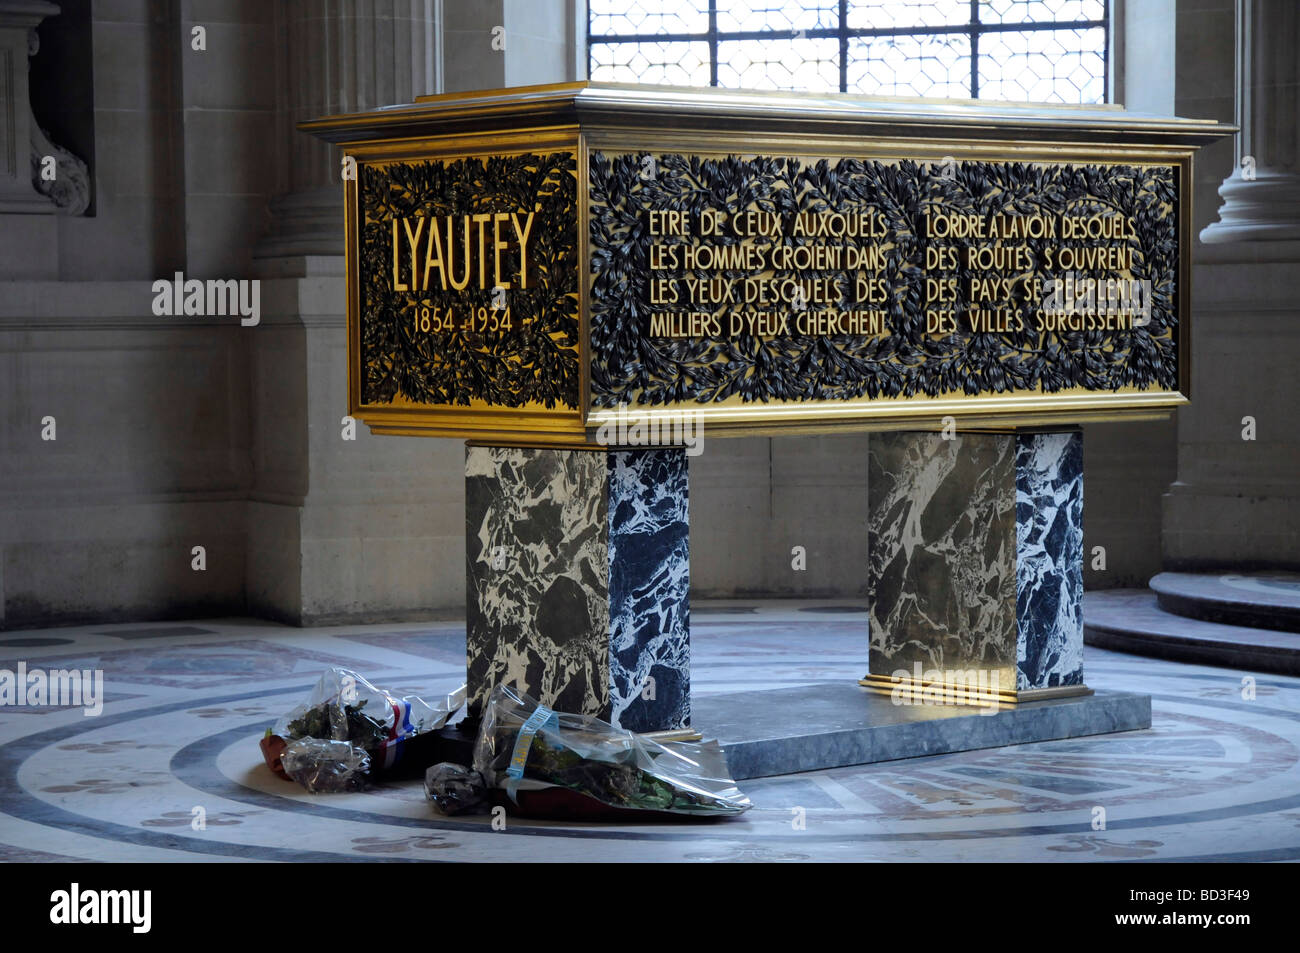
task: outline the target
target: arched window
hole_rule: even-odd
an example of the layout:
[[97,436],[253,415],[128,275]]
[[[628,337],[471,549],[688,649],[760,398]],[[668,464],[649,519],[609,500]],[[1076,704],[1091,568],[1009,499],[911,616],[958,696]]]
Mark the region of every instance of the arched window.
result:
[[589,75],[593,81],[626,82],[1013,101],[1093,104],[1107,101],[1110,19],[1108,0],[689,0],[588,0]]

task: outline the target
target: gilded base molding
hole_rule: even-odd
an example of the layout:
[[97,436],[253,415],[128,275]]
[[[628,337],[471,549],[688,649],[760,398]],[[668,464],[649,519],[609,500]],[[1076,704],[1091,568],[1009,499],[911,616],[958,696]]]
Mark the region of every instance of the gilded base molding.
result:
[[703,735],[697,730],[686,728],[687,729],[668,730],[636,733],[640,737],[659,742],[697,742],[703,740]]
[[1020,690],[994,689],[977,683],[972,688],[964,681],[917,680],[911,676],[904,677],[869,674],[859,680],[858,684],[875,692],[903,698],[912,703],[964,704],[977,706],[1008,705],[1068,697],[1092,695],[1093,690],[1082,684]]

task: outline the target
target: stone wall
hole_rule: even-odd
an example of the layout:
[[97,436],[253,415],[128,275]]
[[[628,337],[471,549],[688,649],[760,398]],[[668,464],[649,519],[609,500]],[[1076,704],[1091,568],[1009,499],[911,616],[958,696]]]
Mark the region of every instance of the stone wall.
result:
[[[1175,570],[1300,569],[1300,436],[1290,418],[1300,398],[1300,383],[1294,369],[1300,350],[1300,311],[1296,280],[1300,265],[1300,72],[1294,52],[1300,43],[1300,7],[1286,0],[1207,0],[1179,5],[1177,25],[1180,57],[1178,108],[1182,114],[1237,122],[1242,133],[1207,152],[1196,176],[1195,207],[1199,240],[1194,249],[1192,337],[1197,359],[1193,367],[1193,405],[1179,415],[1177,477],[1164,499],[1163,536],[1165,567]],[[1223,39],[1236,35],[1238,48],[1235,52]],[[1239,67],[1240,83],[1234,81],[1233,63]]]
[[[273,86],[259,38],[266,17],[263,4],[191,4],[102,0],[93,6],[94,91],[96,215],[0,214],[0,407],[0,468],[0,626],[244,612],[246,498],[250,484],[248,334],[235,319],[155,317],[151,282],[178,271],[243,278],[250,232],[265,227],[266,165],[257,145],[271,127],[266,108]],[[189,55],[181,40],[192,12],[201,10],[208,24],[208,51]],[[195,546],[202,546],[205,569],[193,569]],[[41,421],[54,417],[52,435]]]
[[[96,0],[93,11],[96,216],[1,213],[0,242],[0,627],[115,619],[250,613],[302,624],[463,614],[463,446],[457,441],[372,436],[361,426],[345,440],[342,238],[336,153],[291,129],[304,116],[408,100],[421,92],[571,80],[583,72],[581,5],[555,0],[387,0],[349,19],[307,0]],[[692,584],[696,596],[814,595],[862,598],[866,582],[867,435],[707,439],[703,456],[691,458]],[[1088,586],[1138,585],[1161,567],[1160,495],[1196,466],[1176,470],[1179,448],[1218,440],[1248,409],[1205,400],[1175,422],[1089,426],[1085,438],[1085,550],[1106,547],[1106,570],[1086,572]],[[1232,120],[1232,0],[1171,1],[1130,7],[1117,42],[1123,44],[1123,81],[1136,105],[1188,115]],[[1228,321],[1246,321],[1274,342],[1279,369],[1295,351],[1283,279],[1256,278],[1252,266],[1201,264],[1192,279],[1208,332],[1198,332],[1199,366],[1228,379],[1251,374],[1251,354],[1234,351]],[[261,278],[261,323],[242,328],[236,318],[156,317],[149,283],[178,271],[191,278]],[[1197,177],[1197,226],[1214,220],[1217,187],[1234,161],[1229,147],[1204,155]],[[1277,524],[1276,505],[1232,510],[1225,533]],[[1285,456],[1260,438],[1258,480],[1285,481]],[[1165,527],[1167,543],[1198,531],[1181,517]],[[40,439],[46,416],[57,419],[57,440]],[[1256,395],[1283,407],[1295,390]],[[193,546],[205,547],[206,570],[193,570]],[[206,51],[190,46],[195,25],[205,29]],[[491,48],[495,26],[505,27],[506,50]]]

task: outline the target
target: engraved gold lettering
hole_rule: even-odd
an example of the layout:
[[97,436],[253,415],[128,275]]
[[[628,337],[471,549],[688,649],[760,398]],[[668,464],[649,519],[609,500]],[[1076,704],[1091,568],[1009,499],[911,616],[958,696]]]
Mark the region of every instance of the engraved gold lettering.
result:
[[453,216],[447,216],[447,229],[446,266],[448,278],[453,289],[458,291],[463,289],[468,285],[471,272],[471,254],[469,216],[465,215],[463,219],[463,258],[464,262],[463,275],[458,281],[455,275],[453,248]]
[[417,228],[412,236],[409,217],[402,220],[409,248],[411,267],[411,290],[420,290],[419,285],[416,279],[417,273],[417,246],[424,227],[425,221],[424,217],[419,217]]
[[508,241],[501,240],[500,228],[501,222],[510,220],[510,213],[499,212],[493,215],[494,287],[508,289],[512,286],[509,281],[503,280],[501,270],[501,251],[508,247]]
[[395,217],[392,221],[392,263],[393,271],[392,286],[394,291],[405,291],[409,290],[408,286],[400,281],[399,272],[400,268],[398,247],[399,243],[398,226],[398,221]]
[[528,212],[524,226],[521,230],[517,213],[511,213],[512,224],[518,240],[519,249],[520,288],[528,289],[526,261],[527,257],[526,253],[528,238],[533,224],[534,212]]

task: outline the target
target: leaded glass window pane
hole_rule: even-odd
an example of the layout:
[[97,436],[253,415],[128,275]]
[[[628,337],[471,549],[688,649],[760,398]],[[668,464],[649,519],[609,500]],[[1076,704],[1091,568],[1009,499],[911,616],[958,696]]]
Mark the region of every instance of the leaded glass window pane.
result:
[[1107,101],[1110,22],[1108,0],[684,0],[588,0],[590,73],[592,80],[740,88],[1083,104]]

